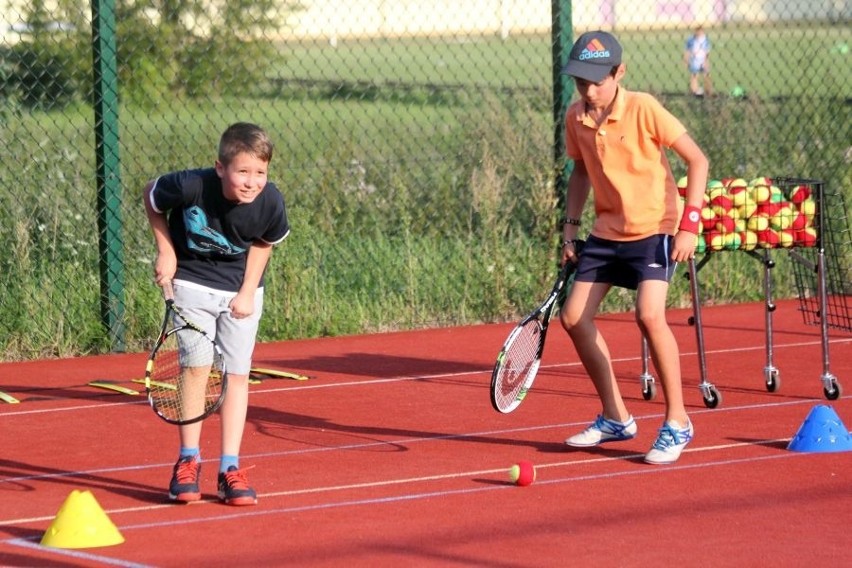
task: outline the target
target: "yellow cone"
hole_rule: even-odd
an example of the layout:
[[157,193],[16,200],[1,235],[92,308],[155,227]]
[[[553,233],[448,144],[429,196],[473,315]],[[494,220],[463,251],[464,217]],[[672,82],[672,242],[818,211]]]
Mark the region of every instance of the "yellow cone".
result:
[[120,544],[124,542],[124,538],[100,506],[91,492],[87,490],[83,491],[74,490],[67,498],[41,540],[41,545],[56,548],[87,548],[109,546]]

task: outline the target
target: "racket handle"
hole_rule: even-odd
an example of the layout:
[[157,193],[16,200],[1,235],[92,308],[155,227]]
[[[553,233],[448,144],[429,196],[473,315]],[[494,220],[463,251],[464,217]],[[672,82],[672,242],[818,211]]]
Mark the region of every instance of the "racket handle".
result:
[[163,282],[161,286],[163,295],[166,301],[174,301],[174,292],[172,283],[171,279]]

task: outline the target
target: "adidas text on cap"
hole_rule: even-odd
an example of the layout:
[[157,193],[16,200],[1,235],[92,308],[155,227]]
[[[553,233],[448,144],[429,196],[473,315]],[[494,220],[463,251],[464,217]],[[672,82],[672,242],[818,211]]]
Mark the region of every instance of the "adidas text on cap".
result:
[[594,83],[602,82],[613,68],[621,63],[622,53],[622,47],[613,35],[599,30],[582,34],[576,41],[571,50],[568,63],[563,69],[562,73]]

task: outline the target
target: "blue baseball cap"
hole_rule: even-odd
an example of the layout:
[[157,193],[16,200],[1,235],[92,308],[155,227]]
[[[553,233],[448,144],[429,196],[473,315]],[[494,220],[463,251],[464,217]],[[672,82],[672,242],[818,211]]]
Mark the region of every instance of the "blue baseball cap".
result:
[[593,31],[582,34],[575,42],[569,55],[569,60],[562,72],[568,75],[595,83],[602,81],[610,74],[612,68],[620,64],[622,57],[622,48],[615,36],[603,31]]

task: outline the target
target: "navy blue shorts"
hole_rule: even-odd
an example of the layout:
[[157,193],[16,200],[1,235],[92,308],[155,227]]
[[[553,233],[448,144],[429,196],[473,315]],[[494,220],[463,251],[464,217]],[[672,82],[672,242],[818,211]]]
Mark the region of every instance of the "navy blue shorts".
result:
[[639,282],[646,280],[659,280],[670,282],[677,263],[671,260],[671,250],[673,237],[669,235],[656,235],[636,241],[613,241],[589,236],[581,253],[575,277],[576,281],[603,283],[630,289],[636,289]]

